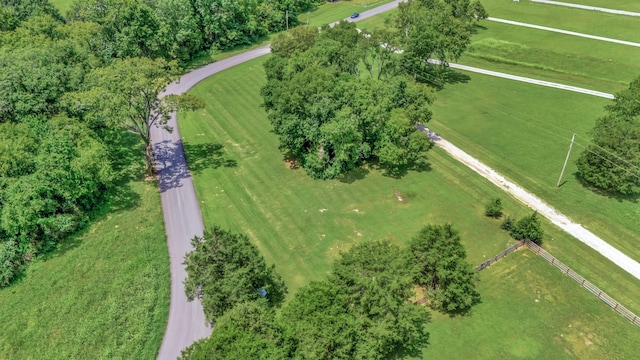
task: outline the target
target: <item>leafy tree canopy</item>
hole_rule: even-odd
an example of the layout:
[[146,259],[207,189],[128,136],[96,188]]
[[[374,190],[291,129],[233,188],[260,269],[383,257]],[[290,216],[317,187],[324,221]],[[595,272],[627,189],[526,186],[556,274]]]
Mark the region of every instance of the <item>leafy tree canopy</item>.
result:
[[460,241],[459,233],[449,224],[444,225],[427,225],[413,238],[409,246],[410,258],[410,263],[413,269],[413,278],[416,283],[425,287],[430,298],[432,307],[452,314],[465,313],[469,311],[472,306],[480,302],[480,296],[474,287],[478,279],[476,272],[466,260],[466,252]]
[[[431,145],[426,135],[417,131],[414,124],[427,122],[431,115],[428,105],[433,101],[432,89],[403,77],[392,77],[393,71],[387,66],[391,61],[392,48],[384,48],[359,34],[353,24],[343,23],[333,28],[324,28],[311,42],[310,33],[302,32],[281,37],[275,48],[275,54],[265,65],[268,81],[261,91],[275,133],[280,136],[280,149],[295,156],[311,177],[323,179],[334,178],[370,160],[375,160],[390,173],[424,162],[427,151]],[[366,68],[369,75],[361,74],[361,68]]]
[[194,250],[186,255],[185,259],[186,271],[188,276],[185,282],[185,290],[189,301],[198,298],[202,303],[207,321],[214,323],[219,317],[239,303],[258,300],[263,298],[258,289],[263,289],[267,291],[266,299],[269,306],[275,307],[281,304],[287,291],[286,287],[280,276],[275,271],[275,266],[268,266],[257,249],[245,235],[234,234],[215,226],[213,229],[206,231],[203,237],[195,237],[192,241]]
[[613,104],[606,106],[607,114],[598,120],[590,133],[592,138],[591,142],[582,153],[576,163],[578,170],[577,176],[589,185],[599,190],[620,195],[631,195],[640,193],[640,76],[630,84],[629,88],[616,94]]

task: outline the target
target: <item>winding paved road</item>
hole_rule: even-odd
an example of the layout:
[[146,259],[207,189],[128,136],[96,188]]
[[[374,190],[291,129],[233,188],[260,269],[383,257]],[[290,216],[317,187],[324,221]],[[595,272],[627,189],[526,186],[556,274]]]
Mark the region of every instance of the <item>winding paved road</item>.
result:
[[[171,133],[156,127],[152,128],[151,133],[154,154],[156,159],[159,185],[170,258],[171,282],[171,295],[168,323],[157,359],[163,360],[174,360],[180,355],[181,351],[196,340],[209,336],[211,328],[206,325],[203,311],[199,301],[188,302],[185,294],[183,282],[186,278],[186,272],[183,263],[185,254],[192,250],[190,241],[193,237],[202,235],[204,226],[192,179],[187,165],[176,119],[175,112],[168,124],[175,130]],[[161,96],[184,93],[201,81],[214,74],[234,66],[270,53],[270,46],[266,45],[208,65],[183,75],[177,82],[170,84]],[[398,0],[364,12],[356,19],[346,19],[350,21],[358,21],[394,9],[402,1]]]

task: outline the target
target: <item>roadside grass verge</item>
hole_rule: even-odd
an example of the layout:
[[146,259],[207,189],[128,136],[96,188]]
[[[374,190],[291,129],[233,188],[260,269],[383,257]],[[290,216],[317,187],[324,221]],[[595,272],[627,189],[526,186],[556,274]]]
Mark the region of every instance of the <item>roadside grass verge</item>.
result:
[[158,190],[155,183],[132,182],[119,192],[86,229],[60,244],[60,249],[31,265],[23,278],[11,286],[0,291],[0,321],[2,328],[0,339],[0,359],[154,359],[160,346],[168,315],[170,284],[168,253]]
[[[196,190],[206,225],[219,224],[226,228],[246,233],[259,248],[269,263],[274,263],[288,285],[291,295],[301,286],[324,277],[336,257],[354,243],[385,238],[401,244],[427,223],[449,222],[459,229],[471,263],[477,264],[513,243],[499,227],[500,222],[483,216],[485,202],[494,197],[502,197],[506,212],[517,217],[531,212],[510,197],[438,149],[429,154],[430,170],[410,171],[400,179],[388,178],[375,169],[361,168],[340,180],[326,181],[311,180],[302,169],[291,169],[277,148],[277,140],[262,108],[259,88],[265,81],[262,64],[268,57],[262,57],[217,74],[197,85],[191,92],[205,100],[206,108],[197,113],[179,115],[179,125],[187,150],[187,160],[193,163],[202,158],[212,159],[207,166],[198,165],[193,171]],[[480,289],[483,300],[470,317],[450,318],[436,313],[429,327],[432,336],[424,358],[457,358],[465,354],[486,358],[507,357],[551,358],[564,357],[567,351],[577,354],[621,354],[620,358],[628,357],[636,350],[626,340],[638,338],[637,329],[583,289],[532,253],[524,250],[510,256],[481,273]],[[623,293],[629,296],[623,300],[636,302],[640,295],[640,288],[630,286],[630,280],[621,273],[619,283],[613,281],[608,288],[594,280],[614,297]],[[545,222],[549,243],[570,243],[579,248],[578,241]],[[605,259],[586,248],[580,261],[597,266]],[[213,154],[191,150],[209,147],[221,150]],[[227,160],[237,161],[236,167],[224,167]],[[612,265],[611,271],[617,275],[621,271]],[[503,269],[501,262],[512,264]],[[539,293],[541,303],[534,303]],[[610,278],[605,270],[602,277]]]

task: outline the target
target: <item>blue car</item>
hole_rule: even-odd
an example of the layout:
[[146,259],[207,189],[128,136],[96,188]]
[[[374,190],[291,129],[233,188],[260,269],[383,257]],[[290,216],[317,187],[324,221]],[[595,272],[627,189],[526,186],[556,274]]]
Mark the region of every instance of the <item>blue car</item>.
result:
[[355,18],[359,17],[360,14],[358,13],[353,13],[350,17],[351,19],[355,19]]

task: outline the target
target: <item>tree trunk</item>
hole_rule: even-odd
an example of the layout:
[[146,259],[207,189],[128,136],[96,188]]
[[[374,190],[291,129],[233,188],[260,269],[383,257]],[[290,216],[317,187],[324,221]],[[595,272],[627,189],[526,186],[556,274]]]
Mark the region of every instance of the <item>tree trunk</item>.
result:
[[145,151],[146,161],[146,171],[148,176],[155,174],[154,159],[152,151],[152,146],[149,142],[148,144],[147,142]]

